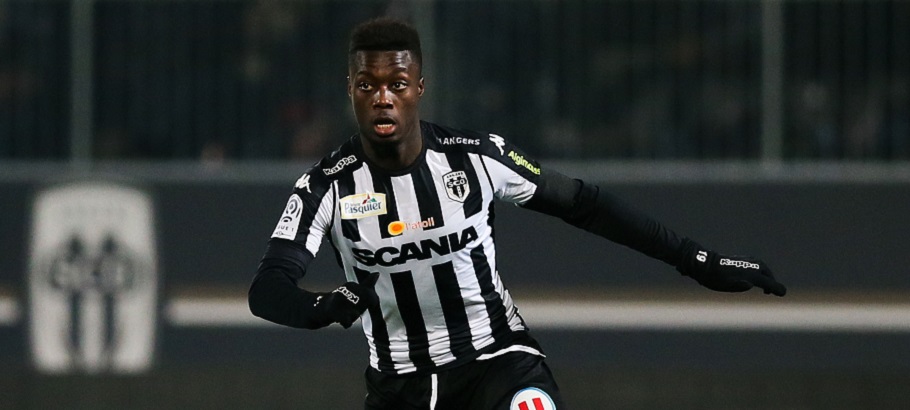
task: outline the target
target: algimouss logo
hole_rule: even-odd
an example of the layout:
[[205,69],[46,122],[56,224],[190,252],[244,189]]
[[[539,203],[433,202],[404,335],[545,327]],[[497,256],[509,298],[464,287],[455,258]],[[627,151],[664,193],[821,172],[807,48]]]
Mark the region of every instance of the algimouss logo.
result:
[[29,275],[28,280],[30,345],[35,366],[39,370],[47,373],[90,372],[138,373],[148,369],[152,364],[156,335],[158,282],[153,230],[153,214],[151,202],[146,194],[133,188],[95,183],[76,183],[47,190],[39,194],[34,203]]

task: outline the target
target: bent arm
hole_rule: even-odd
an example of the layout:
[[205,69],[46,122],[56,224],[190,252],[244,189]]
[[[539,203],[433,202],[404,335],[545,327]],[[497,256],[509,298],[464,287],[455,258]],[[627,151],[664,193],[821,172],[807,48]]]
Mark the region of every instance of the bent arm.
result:
[[560,218],[570,224],[677,267],[683,261],[686,250],[686,240],[658,222],[595,185],[577,179],[573,179],[554,171],[545,169],[540,175],[535,193],[523,206],[529,209]]
[[313,255],[301,245],[289,240],[272,238],[261,261],[248,293],[248,301],[251,312],[256,316],[275,323],[298,328],[317,329],[329,325],[331,321],[315,307],[318,295],[297,287],[298,282],[304,275]]

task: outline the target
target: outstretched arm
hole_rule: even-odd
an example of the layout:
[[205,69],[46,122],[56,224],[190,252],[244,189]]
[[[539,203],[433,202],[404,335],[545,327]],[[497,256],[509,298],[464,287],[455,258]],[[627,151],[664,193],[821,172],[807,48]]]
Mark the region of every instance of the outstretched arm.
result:
[[709,289],[727,292],[743,292],[755,286],[762,288],[766,294],[782,296],[786,293],[786,288],[776,281],[765,263],[750,257],[725,256],[706,249],[693,240],[681,237],[658,222],[595,185],[571,178],[554,171],[544,169],[539,177],[535,193],[523,206],[546,214],[558,217],[575,226],[673,265],[682,274],[691,277]]

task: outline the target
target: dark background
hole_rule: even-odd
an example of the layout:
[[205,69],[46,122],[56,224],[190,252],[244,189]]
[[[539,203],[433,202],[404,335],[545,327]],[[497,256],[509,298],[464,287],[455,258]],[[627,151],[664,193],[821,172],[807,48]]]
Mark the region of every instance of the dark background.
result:
[[[905,388],[910,368],[910,334],[902,332],[711,330],[559,330],[535,329],[572,408],[899,408],[910,405],[910,395]],[[600,185],[677,230],[716,250],[763,256],[790,292],[776,303],[806,302],[907,301],[909,253],[904,251],[910,188],[906,182],[766,181],[762,180],[617,182],[608,179]],[[0,407],[8,408],[359,408],[364,391],[361,377],[367,361],[366,343],[358,330],[297,331],[276,326],[245,327],[233,326],[196,327],[175,325],[161,315],[158,351],[153,371],[140,375],[42,375],[32,370],[24,322],[0,328]],[[136,172],[98,173],[91,180],[129,181],[150,193],[154,201],[163,303],[176,297],[223,297],[242,300],[265,243],[280,214],[296,173],[284,178],[206,178],[204,173],[148,178]],[[769,301],[761,294],[721,295],[703,289],[668,266],[544,216],[500,202],[496,222],[501,273],[520,307],[523,300],[610,300],[619,293],[634,300],[663,300],[660,295],[728,302]],[[0,185],[0,221],[5,245],[0,250],[0,286],[9,297],[23,302],[31,205],[36,191],[79,176],[60,171],[54,179],[8,177]],[[332,288],[343,278],[326,243],[304,283],[312,288]]]

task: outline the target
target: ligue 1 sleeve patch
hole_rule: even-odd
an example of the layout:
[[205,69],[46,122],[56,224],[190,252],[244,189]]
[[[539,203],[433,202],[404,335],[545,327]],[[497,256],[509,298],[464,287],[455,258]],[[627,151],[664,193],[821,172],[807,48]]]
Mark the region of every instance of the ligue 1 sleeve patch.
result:
[[556,410],[555,404],[550,396],[542,390],[532,387],[528,387],[517,392],[511,402],[509,409],[512,410]]
[[280,219],[271,237],[291,240],[295,239],[297,233],[303,206],[301,198],[296,194],[292,194]]

